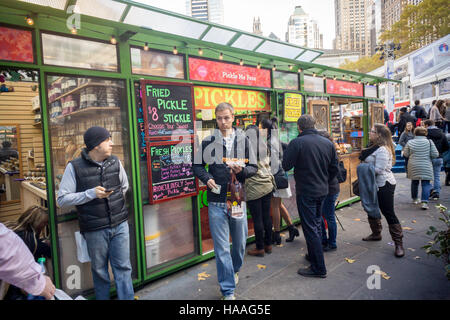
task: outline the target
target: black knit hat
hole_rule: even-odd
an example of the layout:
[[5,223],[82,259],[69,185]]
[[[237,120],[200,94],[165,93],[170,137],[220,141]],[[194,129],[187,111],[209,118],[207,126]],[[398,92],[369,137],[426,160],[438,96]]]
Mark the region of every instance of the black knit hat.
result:
[[84,140],[88,152],[90,151],[107,139],[111,137],[111,135],[108,130],[102,127],[95,126],[90,128],[85,132],[84,136]]

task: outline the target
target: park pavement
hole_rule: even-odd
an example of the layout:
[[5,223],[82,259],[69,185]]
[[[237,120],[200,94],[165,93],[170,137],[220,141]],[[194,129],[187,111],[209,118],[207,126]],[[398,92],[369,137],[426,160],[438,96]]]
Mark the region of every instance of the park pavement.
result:
[[[303,277],[297,274],[297,269],[309,266],[304,257],[306,250],[306,243],[299,224],[300,236],[291,243],[284,242],[289,233],[284,230],[282,245],[273,247],[273,253],[262,257],[245,256],[243,265],[239,273],[239,281],[235,293],[237,300],[428,300],[433,299],[450,300],[450,281],[445,277],[444,261],[428,254],[421,248],[434,238],[425,234],[429,227],[434,226],[440,230],[445,228],[444,223],[438,219],[442,216],[435,204],[441,204],[450,209],[450,187],[442,186],[440,201],[430,201],[430,209],[425,211],[412,203],[410,195],[410,181],[405,177],[405,173],[396,173],[397,185],[395,193],[395,210],[404,230],[404,246],[406,253],[403,258],[395,258],[394,253],[394,246],[388,230],[386,219],[382,219],[383,229],[381,242],[365,242],[360,239],[370,233],[367,217],[359,201],[336,212],[345,232],[338,223],[337,251],[323,253],[328,273],[325,279]],[[217,277],[215,262],[214,258],[149,283],[135,292],[139,300],[216,300],[221,298]],[[254,244],[247,244],[247,249],[253,248]],[[443,185],[444,172],[441,181]]]

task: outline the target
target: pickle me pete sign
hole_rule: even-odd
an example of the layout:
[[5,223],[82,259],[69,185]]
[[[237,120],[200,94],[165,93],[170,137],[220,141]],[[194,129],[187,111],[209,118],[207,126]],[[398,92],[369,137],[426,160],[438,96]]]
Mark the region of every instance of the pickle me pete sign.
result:
[[144,117],[148,126],[148,139],[169,137],[173,134],[193,135],[194,131],[193,110],[193,96],[192,85],[188,84],[177,84],[142,80],[141,85],[143,89],[143,97],[145,108]]

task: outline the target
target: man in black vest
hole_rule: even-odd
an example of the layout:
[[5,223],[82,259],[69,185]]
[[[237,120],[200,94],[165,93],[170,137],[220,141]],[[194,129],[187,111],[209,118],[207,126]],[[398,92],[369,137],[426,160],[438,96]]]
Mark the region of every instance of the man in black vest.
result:
[[66,207],[75,205],[77,210],[80,230],[86,241],[91,263],[96,300],[108,300],[111,282],[108,270],[108,260],[111,265],[114,275],[118,298],[122,300],[134,300],[134,294],[131,273],[128,216],[128,212],[125,201],[125,194],[128,188],[128,181],[127,176],[118,158],[112,155],[112,142],[110,133],[103,127],[91,127],[84,133],[84,141],[86,145],[80,157],[70,162],[67,166],[60,184],[57,201],[60,207]]

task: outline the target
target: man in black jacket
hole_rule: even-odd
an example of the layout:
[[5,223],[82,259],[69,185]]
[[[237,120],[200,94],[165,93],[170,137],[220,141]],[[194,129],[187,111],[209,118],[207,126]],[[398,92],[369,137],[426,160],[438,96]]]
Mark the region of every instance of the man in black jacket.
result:
[[[229,103],[220,103],[215,110],[216,119],[219,130],[215,129],[213,134],[202,141],[201,148],[197,148],[193,169],[194,173],[202,182],[208,186],[207,194],[209,223],[215,251],[218,280],[224,300],[235,300],[234,292],[238,279],[238,273],[243,263],[247,236],[248,232],[247,223],[246,204],[242,202],[242,214],[234,211],[227,208],[227,188],[234,175],[243,186],[246,179],[256,174],[258,167],[249,140],[242,130],[233,128],[234,116],[234,109]],[[231,235],[233,245],[231,251],[229,239]],[[204,168],[207,164],[209,167],[208,171]]]
[[400,114],[398,124],[398,136],[399,138],[405,129],[406,125],[407,122],[411,122],[415,128],[416,120],[412,115],[407,112],[407,107],[402,107],[400,110]]
[[433,189],[430,194],[430,198],[438,201],[441,187],[440,182],[440,174],[442,169],[443,163],[443,153],[449,150],[449,145],[446,137],[442,130],[435,126],[434,120],[428,119],[424,123],[428,131],[427,138],[433,141],[439,153],[438,158],[432,159],[433,169],[434,174]]
[[415,106],[411,109],[410,114],[410,115],[414,117],[417,122],[420,118],[422,122],[423,121],[427,118],[427,113],[424,107],[422,106],[420,106],[420,100],[415,100]]
[[303,230],[307,244],[309,261],[312,263],[310,269],[299,269],[298,274],[304,276],[326,278],[326,269],[324,261],[321,234],[322,204],[329,191],[329,182],[335,178],[338,172],[338,158],[333,143],[329,140],[319,135],[317,131],[314,127],[315,121],[313,117],[309,115],[302,115],[298,120],[298,129],[300,133],[298,137],[290,142],[284,155],[283,162],[283,169],[287,171],[294,167],[294,175],[296,183],[297,204]]
[[110,278],[108,270],[108,261],[110,262],[114,275],[119,300],[134,300],[134,293],[131,274],[129,231],[128,218],[128,211],[125,201],[125,194],[128,188],[128,181],[126,173],[117,157],[111,154],[113,144],[110,133],[103,127],[91,127],[84,133],[84,141],[86,146],[83,150],[81,156],[70,162],[66,168],[59,187],[57,202],[60,207],[76,206],[77,210],[80,231],[85,239],[91,261],[91,268],[96,298],[98,300],[108,300],[110,296]]

